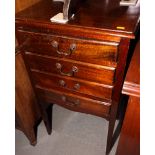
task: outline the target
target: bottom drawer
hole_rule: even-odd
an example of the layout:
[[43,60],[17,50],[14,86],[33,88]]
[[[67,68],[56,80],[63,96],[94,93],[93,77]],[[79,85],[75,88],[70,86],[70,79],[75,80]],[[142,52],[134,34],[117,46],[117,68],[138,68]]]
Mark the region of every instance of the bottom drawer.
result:
[[66,108],[70,110],[76,111],[79,112],[91,114],[102,117],[108,117],[109,115],[109,114],[111,103],[107,103],[105,102],[92,99],[87,98],[85,97],[79,96],[72,94],[63,93],[52,89],[45,89],[38,86],[36,90],[37,90],[37,94],[40,100],[51,103],[57,104]]

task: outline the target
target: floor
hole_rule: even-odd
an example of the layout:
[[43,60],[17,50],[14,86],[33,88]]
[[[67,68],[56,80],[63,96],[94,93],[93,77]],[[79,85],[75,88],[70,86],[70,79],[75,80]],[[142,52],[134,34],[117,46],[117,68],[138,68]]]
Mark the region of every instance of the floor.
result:
[[[68,110],[60,107],[56,105],[54,105],[53,110],[53,131],[51,135],[48,135],[44,125],[42,121],[38,128],[38,133],[37,144],[35,147],[30,145],[29,142],[22,132],[18,130],[15,131],[16,139],[15,143],[16,145],[15,149],[16,153],[16,155],[104,155],[105,153],[107,133],[108,126],[108,122],[104,119],[90,115],[74,112]],[[116,151],[118,140],[117,140],[110,154],[110,155],[114,155]]]

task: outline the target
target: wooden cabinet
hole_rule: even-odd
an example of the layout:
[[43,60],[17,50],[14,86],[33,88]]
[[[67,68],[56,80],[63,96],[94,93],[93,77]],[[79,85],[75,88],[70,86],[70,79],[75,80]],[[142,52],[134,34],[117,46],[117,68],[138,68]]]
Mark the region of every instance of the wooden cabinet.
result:
[[115,1],[111,0],[107,2],[98,0],[96,1],[91,0],[84,1],[75,17],[65,24],[51,23],[49,18],[62,11],[62,3],[49,0],[42,1],[16,15],[16,32],[17,38],[21,46],[23,46],[22,52],[29,75],[40,105],[41,105],[44,120],[48,133],[51,133],[51,117],[48,117],[47,110],[48,105],[57,104],[71,110],[91,114],[105,118],[109,121],[109,126],[108,133],[106,154],[108,154],[111,148],[112,144],[113,133],[120,96],[123,83],[124,75],[130,42],[130,39],[134,39],[139,19],[139,3],[136,7],[128,8],[119,6],[119,1]]

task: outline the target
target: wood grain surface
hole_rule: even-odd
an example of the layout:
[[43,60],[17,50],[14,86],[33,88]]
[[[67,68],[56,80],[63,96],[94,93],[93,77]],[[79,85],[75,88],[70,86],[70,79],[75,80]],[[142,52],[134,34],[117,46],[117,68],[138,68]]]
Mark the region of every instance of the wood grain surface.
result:
[[[51,17],[62,11],[62,3],[49,0],[43,0],[35,5],[21,12],[16,15],[16,32],[19,43],[21,44],[30,38],[30,39],[34,44],[28,43],[23,50],[22,54],[23,54],[34,88],[39,100],[44,106],[53,103],[60,105],[71,110],[88,113],[106,118],[109,122],[106,154],[109,154],[112,146],[114,129],[118,107],[120,100],[121,92],[124,80],[127,57],[130,44],[130,40],[135,38],[135,33],[139,25],[139,3],[133,7],[125,7],[119,6],[119,0],[111,0],[107,1],[95,0],[88,0],[83,2],[74,17],[65,24],[55,23],[50,21]],[[109,85],[113,87],[111,98],[111,101],[103,101],[105,97],[109,97],[106,89],[102,90],[103,96],[101,101],[99,97],[101,97],[98,91],[90,86],[85,84],[85,89],[81,87],[82,92],[78,94],[74,91],[70,91],[66,90],[60,86],[56,87],[57,79],[59,80],[64,77],[65,82],[69,85],[69,89],[71,89],[73,80],[81,81],[89,83],[92,82],[97,83],[96,87],[101,84],[105,85]],[[37,76],[33,75],[34,72],[43,73],[43,74]],[[48,117],[44,118],[45,125],[49,122]],[[67,56],[63,55],[69,52],[73,52]],[[46,116],[46,109],[42,108]],[[47,131],[51,131],[50,124]],[[77,47],[72,49],[73,44]],[[47,75],[45,80],[45,74]]]
[[16,13],[25,9],[40,1],[41,0],[15,0],[15,9]]

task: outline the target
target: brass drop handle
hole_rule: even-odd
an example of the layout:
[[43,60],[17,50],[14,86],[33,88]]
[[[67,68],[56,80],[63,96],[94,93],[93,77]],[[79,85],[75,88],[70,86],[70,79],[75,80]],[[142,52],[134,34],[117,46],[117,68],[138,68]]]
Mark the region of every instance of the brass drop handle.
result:
[[62,101],[66,103],[65,104],[73,107],[76,106],[80,105],[80,100],[78,99],[74,100],[76,101],[71,101],[67,99],[67,97],[63,95],[62,97]]
[[56,67],[59,73],[64,76],[73,76],[74,74],[74,73],[78,72],[78,68],[75,66],[72,67],[71,71],[67,73],[68,72],[63,72],[62,69],[62,65],[60,63],[56,63]]
[[[63,80],[59,80],[59,85],[63,87],[66,87],[67,85],[65,81]],[[75,90],[79,90],[80,88],[80,84],[78,83],[76,83],[73,88]],[[72,90],[72,89],[71,88],[71,90]]]
[[76,49],[76,44],[74,43],[71,44],[69,50],[66,52],[61,52],[59,48],[59,43],[57,41],[53,40],[52,42],[52,46],[56,49],[57,54],[67,56],[71,55]]

